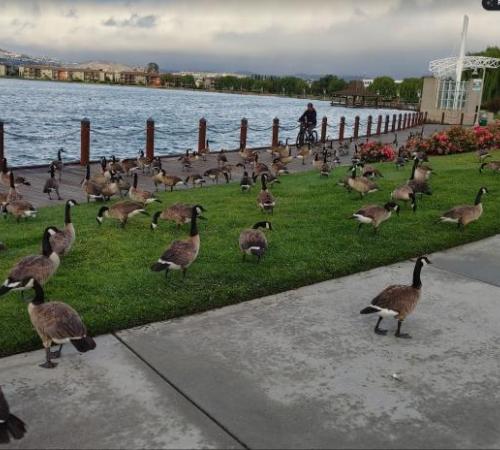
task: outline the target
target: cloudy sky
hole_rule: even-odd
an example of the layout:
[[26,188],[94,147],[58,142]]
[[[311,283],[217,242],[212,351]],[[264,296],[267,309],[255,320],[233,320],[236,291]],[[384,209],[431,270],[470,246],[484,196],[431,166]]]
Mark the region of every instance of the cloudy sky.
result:
[[489,45],[500,45],[500,12],[489,12],[482,9],[481,0],[249,0],[144,0],[128,1],[106,0],[0,0],[0,48],[37,55],[53,56],[72,61],[108,60],[141,65],[154,60],[165,70],[182,70],[249,71],[263,73],[335,73],[343,75],[367,75],[388,74],[398,77],[425,74],[430,59],[454,55],[458,50],[462,19],[466,12],[470,17],[468,51],[480,50]]

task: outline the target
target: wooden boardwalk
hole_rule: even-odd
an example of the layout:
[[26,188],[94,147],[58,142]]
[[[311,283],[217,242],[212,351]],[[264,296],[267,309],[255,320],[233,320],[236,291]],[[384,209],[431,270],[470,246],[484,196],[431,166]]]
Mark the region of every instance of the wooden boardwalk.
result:
[[[37,208],[45,206],[61,204],[68,199],[73,199],[79,202],[85,202],[86,198],[81,188],[81,183],[85,175],[85,168],[77,164],[66,164],[63,171],[60,192],[63,200],[49,200],[47,194],[42,193],[45,182],[49,177],[48,167],[14,168],[16,176],[25,176],[32,186],[21,186],[19,190],[25,200],[29,201]],[[162,166],[169,175],[175,175],[185,178],[192,174],[202,174],[207,169],[217,167],[217,152],[212,152],[204,162],[201,158],[194,162],[190,171],[183,170],[177,156],[162,157]],[[150,175],[139,172],[139,188],[154,191],[154,186]],[[311,157],[306,165],[302,165],[301,160],[295,159],[288,165],[290,172],[297,172],[305,170],[311,170]],[[405,142],[410,132],[420,131],[420,127],[397,132],[399,145]],[[236,164],[242,161],[238,152],[226,152],[228,164]],[[394,132],[386,135],[374,136],[370,139],[380,140],[384,142],[392,142],[394,138]],[[433,125],[427,124],[424,129],[424,135],[428,136],[438,129],[444,128],[440,125]],[[259,150],[261,156],[258,160],[267,164],[271,164],[271,155],[264,150]],[[100,166],[96,163],[91,163],[91,173],[96,174],[100,172]],[[233,181],[239,181],[243,170],[239,168],[233,174]],[[342,163],[349,163],[351,156],[341,158]],[[206,186],[210,186],[214,183],[207,179]],[[6,188],[2,186],[0,192],[5,192]],[[358,142],[363,142],[366,138],[360,138]],[[175,190],[184,189],[184,187],[176,187]],[[249,174],[252,168],[248,168]],[[128,179],[132,182],[132,176]]]

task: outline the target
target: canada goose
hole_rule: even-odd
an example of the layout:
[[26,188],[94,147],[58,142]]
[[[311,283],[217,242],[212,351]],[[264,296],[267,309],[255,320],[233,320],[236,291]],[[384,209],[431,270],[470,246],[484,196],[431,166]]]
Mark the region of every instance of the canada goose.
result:
[[89,179],[92,183],[101,188],[109,181],[111,177],[111,173],[117,173],[112,169],[107,169],[107,161],[105,157],[102,157],[100,161],[101,171],[102,172],[91,175]]
[[271,222],[266,221],[262,221],[253,225],[252,229],[245,229],[240,233],[239,242],[239,247],[243,255],[243,260],[245,260],[246,254],[257,256],[257,261],[260,262],[261,257],[264,256],[268,246],[267,240],[265,235],[259,228],[273,230]]
[[239,156],[243,159],[243,164],[247,164],[252,163],[255,161],[255,157],[257,156],[257,152],[245,148],[241,148],[239,152]]
[[11,438],[18,440],[22,438],[26,432],[26,427],[24,422],[15,415],[11,414],[9,406],[0,386],[0,444],[8,444]]
[[27,219],[31,217],[36,217],[37,213],[36,209],[30,202],[23,200],[16,200],[16,201],[5,203],[3,206],[3,212],[6,216],[6,214],[10,214],[14,217],[19,224],[20,219],[23,218]]
[[405,166],[406,163],[406,159],[404,155],[404,147],[400,147],[398,151],[398,154],[395,163],[396,169],[400,170],[399,169]]
[[217,156],[217,162],[219,167],[222,165],[226,164],[228,162],[226,154],[224,149],[221,149],[218,155]]
[[[261,176],[265,176],[267,185],[271,186],[276,183],[281,185],[281,181],[278,178],[277,176],[270,172],[264,172]],[[258,175],[253,172],[252,173],[252,179],[254,183],[257,181]]]
[[[31,322],[42,341],[46,354],[45,362],[39,366],[47,369],[56,367],[56,363],[52,362],[52,358],[60,358],[62,348],[65,343],[71,343],[79,352],[83,353],[92,350],[96,348],[96,344],[93,338],[88,334],[85,326],[79,314],[70,306],[62,302],[55,301],[45,302],[44,290],[35,277],[27,277],[23,282],[27,289],[32,287],[35,291],[35,295],[28,305],[28,310]],[[50,348],[53,343],[59,345],[57,352],[51,352]]]
[[488,189],[484,187],[481,187],[478,192],[476,196],[474,205],[463,205],[457,206],[444,213],[440,218],[441,222],[447,222],[456,223],[458,227],[464,227],[468,224],[477,220],[480,218],[483,212],[482,199],[482,195],[488,193]]
[[363,207],[352,215],[351,218],[357,220],[359,223],[358,228],[358,232],[360,231],[363,224],[372,224],[375,234],[377,232],[379,227],[381,223],[389,219],[394,211],[399,215],[400,206],[393,202],[387,202],[384,206],[374,205],[368,205]]
[[129,196],[131,200],[137,202],[142,203],[145,205],[154,202],[162,203],[159,199],[155,198],[154,194],[148,191],[145,191],[137,187],[138,182],[138,178],[137,173],[134,172],[133,177],[133,184],[129,190]]
[[410,202],[410,205],[413,212],[416,212],[417,205],[416,202],[416,196],[411,187],[407,183],[395,189],[391,194],[391,199],[397,201]]
[[111,155],[111,159],[112,159],[111,163],[108,164],[109,168],[107,169],[112,170],[117,173],[124,173],[124,170],[121,163],[116,159],[115,155]]
[[104,197],[102,194],[102,187],[95,183],[90,179],[90,165],[87,165],[86,170],[86,174],[85,178],[82,183],[82,189],[85,194],[87,198],[87,202],[90,202],[90,198],[95,200],[100,199],[102,200]]
[[154,158],[151,164],[151,169],[153,173],[154,174],[158,173],[162,168],[162,165],[160,157],[154,157]]
[[483,163],[486,159],[491,157],[491,156],[486,148],[481,148],[477,151],[478,161],[481,163]]
[[416,155],[414,159],[417,164],[415,168],[414,177],[415,180],[420,181],[425,181],[429,179],[431,174],[432,174],[432,170],[433,169],[428,166],[424,165],[421,164],[421,159],[417,156]]
[[432,191],[429,185],[426,180],[419,180],[415,179],[416,170],[418,163],[418,159],[415,159],[412,168],[410,179],[407,184],[412,189],[415,194],[419,194],[422,198],[424,194],[427,195],[432,195]]
[[363,169],[362,174],[364,177],[371,178],[375,178],[379,177],[383,178],[383,176],[381,172],[376,168],[370,165],[363,165],[362,167]]
[[[0,184],[11,187],[11,178],[12,170],[8,170],[8,166],[7,159],[3,158],[1,167],[0,176]],[[27,181],[25,177],[21,176],[14,177],[14,182],[15,188],[22,185],[31,186],[31,183]]]
[[56,193],[58,200],[62,200],[62,199],[59,192],[59,181],[55,179],[55,168],[56,167],[51,164],[49,168],[50,177],[46,181],[42,192],[48,194],[49,199],[52,200],[52,193]]
[[372,300],[371,305],[361,310],[360,314],[369,314],[376,313],[379,317],[375,327],[375,333],[381,335],[386,335],[388,331],[379,328],[381,321],[385,318],[393,317],[398,320],[397,330],[395,336],[401,338],[410,338],[411,336],[400,332],[402,323],[405,319],[415,308],[420,298],[422,284],[420,275],[423,265],[431,263],[425,255],[417,259],[413,273],[413,281],[411,285],[391,285],[387,287]]
[[319,153],[315,153],[314,156],[312,163],[314,169],[320,170],[323,163],[322,159],[320,157]]
[[57,228],[53,227],[49,227],[45,229],[42,240],[42,255],[30,255],[23,258],[13,266],[0,289],[0,295],[3,295],[11,290],[17,291],[21,291],[31,288],[26,286],[25,280],[28,278],[35,278],[42,286],[46,283],[58,269],[60,263],[60,259],[58,255],[53,249],[50,242],[50,237],[58,232]]
[[226,183],[229,183],[229,177],[227,172],[223,172],[220,168],[212,168],[207,170],[203,173],[204,177],[206,177],[210,178],[214,183],[218,184],[220,175],[225,177]]
[[[120,195],[122,198],[122,187],[125,187],[120,185],[120,180],[122,180],[121,174],[116,177],[114,172],[112,171],[110,181],[103,186],[101,191],[103,196],[105,200],[110,200],[111,196]],[[130,185],[129,188],[130,191]]]
[[185,277],[187,269],[196,259],[198,255],[200,247],[200,239],[197,224],[197,218],[202,218],[200,209],[196,206],[193,206],[191,214],[191,224],[190,235],[187,239],[174,241],[156,262],[151,266],[151,270],[157,272],[165,270],[165,276],[167,279],[169,270],[182,270],[183,278]]
[[210,153],[209,140],[207,139],[205,144],[205,148],[199,150],[199,155],[201,155],[203,161],[205,161],[207,160],[206,156]]
[[193,186],[193,187],[198,186],[201,188],[206,182],[206,180],[199,174],[189,175],[185,180],[184,183],[186,186],[190,180]]
[[297,158],[302,160],[302,164],[305,165],[305,162],[306,158],[310,156],[312,152],[311,145],[310,141],[309,143],[308,141],[307,145],[303,145],[300,149],[299,148],[297,154]]
[[195,205],[187,204],[177,203],[170,206],[162,211],[158,211],[153,215],[153,219],[151,225],[152,230],[156,229],[158,225],[158,219],[175,222],[178,228],[184,224],[190,223],[192,218],[192,213],[193,207],[197,208],[198,212],[199,218],[204,218],[200,215],[206,210],[200,205]]
[[9,175],[10,185],[9,190],[8,192],[4,194],[0,194],[0,202],[4,204],[9,202],[13,202],[18,200],[22,200],[23,196],[19,193],[15,185],[13,172],[10,172]]
[[269,167],[266,164],[259,162],[259,156],[256,152],[254,159],[253,165],[253,170],[256,176],[259,176],[264,173],[270,173]]
[[164,169],[162,169],[159,174],[155,176],[153,180],[157,191],[158,189],[158,184],[164,184],[165,192],[167,189],[169,186],[171,193],[175,186],[185,185],[185,183],[180,177],[172,175],[167,175]]
[[329,177],[331,171],[331,167],[328,162],[327,159],[327,153],[325,153],[323,158],[323,162],[320,168],[320,177]]
[[59,172],[59,181],[61,181],[62,173],[64,165],[62,158],[62,153],[65,153],[65,150],[62,148],[60,148],[57,153],[57,159],[52,161],[49,165],[54,167],[55,171]]
[[480,167],[479,170],[480,173],[483,173],[484,169],[487,168],[495,172],[500,173],[500,161],[490,161],[486,163],[483,162]]
[[53,250],[60,256],[66,255],[70,250],[75,240],[76,235],[74,226],[71,219],[71,208],[79,204],[74,200],[68,200],[65,206],[65,210],[64,229],[58,230],[55,234],[50,237],[50,243]]
[[128,176],[132,175],[130,174],[135,172],[140,169],[139,168],[137,161],[138,160],[127,158],[129,159],[123,159],[120,163],[124,173]]
[[124,228],[129,218],[134,216],[138,214],[141,214],[149,216],[149,213],[144,209],[144,205],[145,204],[131,201],[121,201],[109,207],[107,206],[102,206],[99,210],[96,219],[99,225],[101,225],[103,221],[104,217],[110,217],[119,220],[121,228]]
[[271,167],[276,177],[283,174],[287,174],[290,172],[289,171],[286,165],[278,158],[274,159]]
[[356,174],[357,170],[357,166],[353,165],[350,170],[351,170],[351,176],[347,179],[347,183],[350,188],[360,194],[360,197],[362,197],[366,194],[375,192],[379,189],[377,185],[372,181],[365,177],[357,177]]
[[[280,159],[283,164],[288,164],[292,162],[294,158],[292,155],[292,151],[290,145],[289,147],[288,143],[285,146],[284,152],[281,154]],[[287,140],[288,141],[288,137]]]
[[232,173],[238,168],[242,168],[244,171],[245,167],[242,163],[237,163],[236,165],[230,164],[225,164],[222,166],[220,168],[223,173],[227,173],[229,180],[232,180]]
[[266,178],[267,178],[265,174],[262,174],[261,179],[261,190],[259,194],[257,199],[257,203],[263,212],[268,212],[272,214],[275,206],[276,202],[272,194],[268,191],[267,187]]
[[250,190],[253,184],[252,179],[248,174],[248,172],[246,171],[244,171],[242,178],[240,182],[240,187],[241,191],[245,192]]
[[149,173],[152,161],[150,161],[146,156],[145,158],[144,151],[140,150],[138,154],[137,160],[137,164],[139,171],[140,169],[144,175],[146,169]]
[[178,158],[178,161],[181,161],[182,168],[183,172],[185,170],[189,171],[192,167],[192,163],[189,154],[189,150],[186,150],[186,153]]

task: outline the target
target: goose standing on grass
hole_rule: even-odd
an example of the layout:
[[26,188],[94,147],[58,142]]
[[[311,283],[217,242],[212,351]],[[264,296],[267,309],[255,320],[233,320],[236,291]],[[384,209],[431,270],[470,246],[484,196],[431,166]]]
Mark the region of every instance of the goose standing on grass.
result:
[[62,199],[59,192],[59,182],[55,177],[55,166],[51,164],[49,168],[50,177],[46,180],[43,190],[43,194],[44,193],[48,194],[49,199],[52,200],[52,195],[54,192],[57,196],[59,200],[63,200]]
[[193,206],[191,213],[191,226],[190,235],[187,239],[174,241],[158,260],[158,261],[151,266],[151,270],[157,272],[165,270],[165,276],[167,279],[169,270],[181,270],[184,278],[188,267],[195,261],[198,255],[200,247],[200,238],[197,223],[198,218],[203,219],[197,206]]
[[432,191],[427,181],[422,179],[418,180],[415,177],[416,170],[418,165],[418,159],[415,159],[412,168],[410,179],[407,184],[411,188],[415,194],[419,194],[422,200],[424,194],[427,195],[432,195]]
[[7,278],[0,288],[0,295],[3,295],[12,290],[17,291],[23,291],[31,288],[27,284],[28,278],[34,278],[39,284],[43,285],[54,275],[58,268],[60,263],[60,259],[58,255],[53,249],[50,242],[50,237],[54,235],[59,231],[54,227],[47,227],[44,232],[42,242],[42,255],[34,255],[26,256],[16,263],[9,273]]
[[1,199],[2,203],[12,202],[20,200],[22,200],[23,196],[17,191],[14,180],[14,175],[11,171],[9,176],[10,184],[9,190],[6,194],[2,194]]
[[479,219],[483,213],[482,198],[483,194],[488,194],[488,189],[482,186],[477,193],[474,205],[463,205],[457,206],[444,213],[440,218],[440,222],[456,223],[458,227],[463,229],[466,225]]
[[[102,194],[105,200],[109,201],[112,196],[118,195],[123,198],[122,191],[122,187],[124,187],[119,184],[122,179],[121,175],[116,176],[114,172],[111,172],[111,177],[108,183],[105,184],[102,188]],[[130,191],[130,185],[129,188]]]
[[267,178],[265,174],[261,174],[261,190],[258,196],[257,201],[258,206],[261,208],[262,212],[265,212],[273,214],[274,209],[276,202],[272,194],[268,191],[267,184]]
[[201,189],[206,182],[206,180],[199,174],[194,174],[189,176],[185,179],[184,184],[186,185],[191,181],[193,187],[199,186]]
[[410,202],[410,205],[413,212],[416,212],[417,205],[416,200],[416,196],[411,187],[407,183],[395,189],[391,194],[391,199],[397,201]]
[[491,162],[483,163],[482,163],[479,169],[479,172],[482,174],[485,168],[492,170],[494,172],[500,173],[500,161],[489,161]]
[[225,179],[227,184],[228,182],[229,184],[229,178],[228,173],[223,171],[219,168],[212,168],[207,170],[206,170],[203,175],[204,177],[208,177],[210,179],[215,183],[218,184],[219,180],[219,179],[222,175]]
[[384,318],[395,318],[398,322],[397,330],[395,336],[401,338],[410,338],[410,335],[401,333],[401,326],[406,317],[413,312],[421,296],[421,289],[422,285],[421,278],[421,270],[423,265],[431,263],[425,255],[418,258],[414,267],[413,276],[413,281],[411,285],[391,285],[387,287],[372,300],[371,305],[361,310],[360,314],[369,314],[376,313],[379,317],[374,330],[376,334],[383,335],[387,335],[387,330],[380,329],[380,324]]
[[144,208],[144,204],[136,202],[128,201],[121,201],[109,207],[107,206],[102,206],[99,210],[96,219],[99,225],[101,225],[105,217],[110,217],[116,219],[120,222],[121,227],[124,228],[129,218],[134,216],[138,214],[141,214],[149,216],[149,214]]
[[62,230],[58,230],[55,234],[50,237],[50,243],[54,251],[60,256],[66,255],[71,249],[76,237],[75,229],[71,219],[71,208],[79,204],[74,200],[69,200],[66,202],[65,209],[64,227]]
[[195,205],[187,204],[177,203],[170,206],[162,211],[158,211],[153,215],[153,219],[151,225],[152,231],[158,227],[158,219],[160,219],[168,221],[172,221],[177,224],[177,228],[179,228],[184,224],[190,223],[192,218],[192,213],[193,207],[197,209],[199,218],[203,218],[201,214],[206,210],[200,205]]
[[347,183],[350,188],[360,194],[360,197],[362,197],[366,194],[375,192],[379,189],[377,185],[372,181],[365,177],[357,177],[357,166],[353,165],[350,170],[351,170],[351,176],[347,178]]
[[323,158],[323,162],[320,168],[320,177],[329,177],[331,171],[331,167],[327,160],[327,154],[325,151]]
[[297,154],[297,158],[302,160],[302,165],[306,165],[306,159],[311,155],[312,151],[310,142],[306,143],[308,144],[302,146],[298,151]]
[[[57,364],[51,360],[60,357],[62,348],[65,343],[71,343],[79,352],[83,353],[97,348],[94,339],[87,332],[87,330],[79,314],[70,306],[64,303],[56,301],[45,302],[44,290],[34,277],[25,280],[26,287],[35,289],[35,295],[28,305],[28,310],[31,322],[41,339],[46,352],[46,361],[39,367],[46,368],[54,368]],[[53,343],[59,345],[59,349],[55,352],[51,352],[50,348]]]
[[19,200],[11,202],[5,203],[2,208],[3,215],[11,214],[15,218],[17,223],[19,223],[21,218],[27,219],[32,217],[36,217],[37,213],[36,209],[30,202],[23,200]]
[[62,153],[65,153],[64,149],[60,148],[57,153],[57,159],[52,161],[50,165],[51,166],[53,166],[55,170],[59,173],[59,178],[58,176],[59,181],[61,181],[64,164],[62,158]]
[[171,192],[173,192],[174,187],[178,186],[185,185],[185,182],[180,177],[172,175],[167,175],[163,168],[158,175],[154,177],[154,183],[157,191],[159,184],[164,184],[164,190],[166,191],[168,186]]
[[148,191],[142,190],[137,187],[138,183],[138,177],[137,173],[133,173],[133,184],[129,190],[129,196],[131,200],[146,205],[150,203],[155,202],[161,203],[160,199],[155,198],[154,194]]
[[23,438],[27,430],[24,422],[15,415],[11,414],[9,406],[0,386],[0,444],[8,444],[12,438],[16,440]]
[[252,179],[248,174],[248,172],[246,171],[244,171],[242,178],[240,182],[240,188],[242,192],[245,192],[250,191],[251,188],[253,184]]
[[265,228],[263,229],[273,230],[271,222],[265,221],[257,222],[251,229],[245,229],[240,233],[239,242],[239,247],[242,253],[244,261],[247,254],[257,256],[257,261],[260,262],[261,257],[263,257],[268,247],[266,236],[259,228]]
[[414,175],[415,180],[420,181],[424,181],[429,179],[433,171],[432,168],[426,165],[421,164],[421,159],[417,156],[415,156],[415,160],[417,164]]
[[218,155],[217,156],[217,162],[219,167],[223,166],[224,165],[228,162],[226,154],[224,149],[221,149]]
[[393,202],[387,202],[384,206],[374,205],[368,205],[363,207],[352,215],[351,218],[357,220],[359,223],[358,228],[358,232],[360,231],[363,224],[368,224],[372,225],[375,233],[378,231],[378,227],[385,221],[389,219],[394,211],[399,215],[400,206]]

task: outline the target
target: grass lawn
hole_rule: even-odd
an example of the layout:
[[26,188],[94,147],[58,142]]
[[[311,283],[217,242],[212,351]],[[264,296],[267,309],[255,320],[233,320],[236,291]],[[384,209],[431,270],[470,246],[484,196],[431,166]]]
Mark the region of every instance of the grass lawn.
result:
[[[493,235],[500,231],[500,175],[489,172],[480,175],[474,153],[430,159],[436,174],[430,181],[435,195],[420,201],[416,215],[404,206],[399,217],[395,216],[381,226],[379,234],[375,236],[369,226],[356,234],[357,223],[346,218],[364,204],[387,202],[391,190],[409,177],[410,165],[398,172],[391,163],[380,166],[385,177],[379,182],[382,190],[363,199],[337,185],[338,180],[346,175],[346,168],[336,169],[328,179],[321,179],[316,171],[284,176],[281,184],[271,188],[278,202],[272,220],[274,231],[267,231],[270,246],[267,254],[260,264],[250,258],[243,262],[237,244],[240,230],[264,218],[256,206],[257,187],[250,193],[243,194],[235,184],[161,194],[163,203],[148,206],[151,212],[178,201],[203,204],[209,221],[200,221],[201,249],[198,259],[188,271],[186,280],[182,282],[180,272],[171,272],[167,283],[163,274],[153,273],[149,268],[173,239],[187,236],[188,226],[178,231],[174,224],[161,221],[156,232],[150,231],[148,217],[138,216],[131,219],[123,231],[113,219],[107,219],[100,228],[95,219],[99,204],[84,204],[73,208],[73,219],[77,232],[77,240],[71,253],[63,260],[58,272],[46,286],[46,299],[65,301],[78,310],[93,335],[211,309],[400,261],[413,256],[447,248]],[[11,266],[21,257],[40,251],[42,230],[49,225],[62,226],[63,207],[48,207],[40,210],[38,218],[18,224],[11,218],[0,221],[0,238],[9,248],[0,254],[0,277],[5,278]],[[0,299],[0,356],[42,347],[40,341],[31,326],[26,306],[15,291]],[[460,232],[454,225],[434,223],[441,212],[457,204],[472,203],[479,188],[484,185],[492,192],[484,200],[484,214],[480,220]]]

